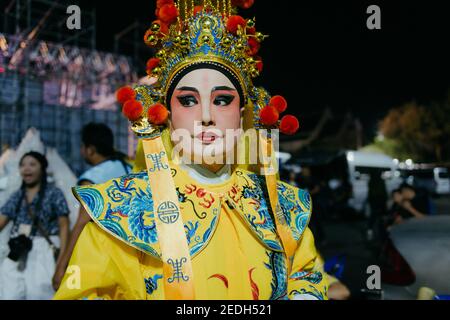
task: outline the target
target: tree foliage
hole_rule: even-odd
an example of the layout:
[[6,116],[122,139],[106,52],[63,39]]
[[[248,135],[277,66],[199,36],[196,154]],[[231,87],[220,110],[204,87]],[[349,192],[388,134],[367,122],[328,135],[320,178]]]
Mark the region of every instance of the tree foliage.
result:
[[416,161],[424,161],[441,162],[450,160],[450,92],[447,101],[431,104],[427,106],[420,105],[415,102],[411,102],[390,110],[383,120],[379,124],[379,130],[383,138],[379,138],[375,141],[375,145],[387,153],[402,160],[406,158],[410,158]]

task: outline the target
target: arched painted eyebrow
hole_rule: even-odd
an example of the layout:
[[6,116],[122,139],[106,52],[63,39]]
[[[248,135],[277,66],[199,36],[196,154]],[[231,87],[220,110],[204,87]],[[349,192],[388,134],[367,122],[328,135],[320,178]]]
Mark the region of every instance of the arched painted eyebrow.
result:
[[191,91],[196,93],[200,93],[199,92],[196,88],[192,87],[185,86],[177,88],[177,90],[184,91]]
[[212,92],[217,91],[236,91],[236,89],[226,86],[217,86],[219,87],[214,87],[212,90]]

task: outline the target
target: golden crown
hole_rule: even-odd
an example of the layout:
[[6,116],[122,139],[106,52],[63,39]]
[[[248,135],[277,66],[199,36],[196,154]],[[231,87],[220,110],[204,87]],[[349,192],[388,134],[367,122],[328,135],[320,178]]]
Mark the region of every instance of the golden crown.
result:
[[175,76],[186,68],[196,64],[211,64],[229,71],[239,82],[244,93],[244,98],[248,98],[248,92],[252,87],[252,78],[259,76],[261,59],[256,56],[260,46],[260,42],[265,39],[265,35],[256,32],[254,20],[250,19],[246,20],[238,15],[233,15],[232,0],[204,1],[203,6],[196,5],[195,1],[189,0],[182,0],[173,4],[167,3],[157,9],[159,19],[152,23],[151,28],[146,32],[144,40],[149,46],[158,48],[155,58],[148,60],[147,69],[148,74],[158,78],[158,84],[161,88],[161,93],[166,94]]

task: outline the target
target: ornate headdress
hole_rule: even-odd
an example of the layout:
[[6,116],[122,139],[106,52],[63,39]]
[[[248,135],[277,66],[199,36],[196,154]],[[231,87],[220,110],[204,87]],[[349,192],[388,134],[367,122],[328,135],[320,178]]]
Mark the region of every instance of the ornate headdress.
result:
[[123,113],[132,123],[132,130],[139,135],[146,135],[156,127],[164,125],[168,117],[167,107],[173,88],[183,75],[196,68],[212,68],[220,71],[228,76],[238,89],[243,104],[252,118],[253,128],[280,128],[281,133],[292,134],[298,130],[299,124],[295,116],[287,115],[280,120],[280,114],[287,109],[287,101],[281,96],[270,96],[266,90],[254,86],[252,80],[262,72],[263,63],[258,54],[261,43],[267,36],[255,30],[255,19],[245,19],[237,14],[237,7],[248,8],[253,4],[254,0],[177,0],[157,0],[156,19],[144,35],[145,43],[156,50],[156,55],[147,61],[147,71],[149,76],[157,78],[157,82],[151,86],[124,87],[118,91],[117,96],[119,102],[123,103]]

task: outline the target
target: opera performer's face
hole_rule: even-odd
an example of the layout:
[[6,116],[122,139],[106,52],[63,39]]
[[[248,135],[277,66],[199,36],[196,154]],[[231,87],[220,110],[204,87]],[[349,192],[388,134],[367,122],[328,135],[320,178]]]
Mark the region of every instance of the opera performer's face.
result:
[[170,101],[171,111],[171,136],[175,146],[174,151],[180,153],[184,159],[200,164],[213,165],[227,163],[227,156],[235,150],[235,146],[241,133],[241,121],[240,96],[232,82],[221,72],[211,69],[197,69],[185,75],[176,86]]

